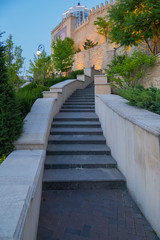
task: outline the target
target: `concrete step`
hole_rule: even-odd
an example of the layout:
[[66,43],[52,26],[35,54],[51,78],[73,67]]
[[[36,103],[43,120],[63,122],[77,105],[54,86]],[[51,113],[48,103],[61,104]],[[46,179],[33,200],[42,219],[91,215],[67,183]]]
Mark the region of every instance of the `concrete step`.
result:
[[86,97],[80,96],[82,97],[78,96],[76,96],[72,97],[72,96],[67,99],[72,100],[94,100],[96,98],[92,97]]
[[67,108],[65,109],[61,109],[60,112],[95,112],[95,109],[78,109],[80,108],[76,109],[77,108],[73,109],[69,109]]
[[95,100],[93,98],[92,100],[86,99],[69,99],[64,103],[74,103],[78,104],[76,103],[80,104],[85,102],[86,103],[90,103],[95,104]]
[[52,143],[57,144],[106,144],[106,140],[105,140],[104,136],[100,135],[50,135],[48,141],[49,144],[54,144]]
[[66,127],[62,127],[56,128],[58,127],[52,127],[50,133],[52,135],[103,135],[103,132],[101,128],[100,127],[98,128],[92,128],[76,127],[70,127],[64,128]]
[[53,127],[66,127],[64,128],[69,127],[82,127],[86,128],[101,127],[100,122],[98,121],[91,121],[93,122],[87,121],[71,121],[67,122],[63,121],[53,121],[52,126]]
[[86,169],[80,168],[78,169],[53,169],[45,170],[43,180],[43,190],[59,190],[66,189],[64,190],[71,189],[93,189],[108,188],[112,189],[117,188],[124,188],[125,186],[125,180],[122,174],[116,169],[115,168],[107,169],[101,168],[103,169]]
[[89,97],[93,98],[94,96],[94,94],[84,93],[75,93],[70,96],[72,97]]
[[112,168],[116,167],[116,162],[111,156],[105,155],[68,155],[64,156],[60,155],[56,155],[52,156],[46,156],[45,167],[45,169],[60,169],[79,168]]
[[109,147],[105,144],[76,144],[72,145],[66,144],[48,144],[47,151],[47,155],[86,155],[110,155],[110,151]]
[[71,104],[73,105],[63,105],[61,109],[66,109],[67,108],[68,109],[70,108],[73,109],[71,108],[76,109],[74,108],[79,109],[88,109],[95,108],[95,105],[91,104],[93,105],[75,105]]
[[95,106],[95,102],[81,102],[75,103],[74,101],[72,102],[73,101],[69,102],[67,101],[62,105],[65,106],[72,106],[73,104],[73,107],[76,103],[78,106]]
[[98,120],[99,122],[99,119],[96,114],[97,113],[90,112],[92,113],[86,113],[88,112],[82,113],[76,113],[70,112],[66,114],[67,113],[61,113],[63,112],[59,113],[54,117],[54,120],[59,121],[96,121]]

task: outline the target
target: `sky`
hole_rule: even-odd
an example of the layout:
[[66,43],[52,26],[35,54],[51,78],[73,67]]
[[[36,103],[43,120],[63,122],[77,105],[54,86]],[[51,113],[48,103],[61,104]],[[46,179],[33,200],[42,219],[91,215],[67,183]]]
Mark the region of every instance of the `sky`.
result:
[[29,67],[29,59],[33,60],[33,56],[36,52],[39,44],[43,44],[48,55],[50,55],[51,49],[51,31],[61,22],[62,18],[62,13],[69,9],[72,6],[76,6],[80,1],[80,4],[90,8],[95,7],[101,3],[101,2],[105,3],[104,0],[46,0],[0,0],[0,32],[5,32],[1,40],[5,41],[11,33],[13,37],[13,41],[16,46],[21,46],[23,52],[22,54],[25,59],[24,65],[22,71],[22,75],[26,75],[26,71]]

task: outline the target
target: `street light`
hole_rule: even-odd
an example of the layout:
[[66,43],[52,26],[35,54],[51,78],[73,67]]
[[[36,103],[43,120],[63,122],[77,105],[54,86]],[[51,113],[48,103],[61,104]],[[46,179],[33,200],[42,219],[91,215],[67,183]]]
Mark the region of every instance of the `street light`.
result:
[[41,44],[38,46],[37,55],[40,56],[40,54],[41,54],[44,49],[45,51],[45,48],[43,44]]

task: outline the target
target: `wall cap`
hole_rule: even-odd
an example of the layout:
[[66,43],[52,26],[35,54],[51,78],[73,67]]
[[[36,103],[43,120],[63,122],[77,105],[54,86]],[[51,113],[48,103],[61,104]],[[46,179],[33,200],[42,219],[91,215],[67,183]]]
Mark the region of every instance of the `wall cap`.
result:
[[151,112],[143,109],[137,108],[139,107],[130,106],[127,104],[128,102],[127,100],[117,95],[96,95],[96,97],[100,98],[103,102],[104,104],[110,108],[119,115],[128,120],[147,131],[156,136],[160,137],[160,115]]

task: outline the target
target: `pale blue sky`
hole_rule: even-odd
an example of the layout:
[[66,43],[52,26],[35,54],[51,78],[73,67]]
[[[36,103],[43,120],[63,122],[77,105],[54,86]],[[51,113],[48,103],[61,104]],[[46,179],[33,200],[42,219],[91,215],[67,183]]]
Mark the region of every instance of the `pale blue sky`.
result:
[[[61,21],[62,17],[62,13],[66,11],[69,7],[77,5],[78,0],[20,0],[0,0],[0,32],[5,31],[5,34],[3,36],[3,40],[6,40],[10,33],[13,37],[14,45],[21,45],[23,51],[23,55],[26,59],[25,60],[25,65],[22,72],[26,69],[27,70],[29,66],[29,60],[33,58],[33,54],[36,53],[39,44],[44,44],[47,54],[50,54],[51,38],[51,32],[56,25]],[[101,2],[105,3],[104,0],[80,0],[81,5],[85,5],[90,8],[97,6],[95,5],[100,5]]]

